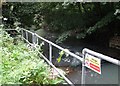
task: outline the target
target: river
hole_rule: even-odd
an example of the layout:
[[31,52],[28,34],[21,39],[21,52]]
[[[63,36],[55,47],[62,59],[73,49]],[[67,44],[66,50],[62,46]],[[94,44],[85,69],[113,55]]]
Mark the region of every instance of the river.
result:
[[[86,76],[85,83],[88,84],[118,84],[120,80],[120,79],[118,79],[120,75],[119,74],[119,70],[118,66],[112,64],[108,62],[102,60],[101,69],[102,73],[100,74],[98,74],[91,70],[87,68],[86,69]],[[81,55],[82,50],[85,48],[87,48],[97,52],[101,53],[105,55],[107,55],[113,58],[118,59],[120,60],[120,50],[111,48],[101,45],[99,44],[101,43],[96,42],[92,41],[94,42],[78,41],[70,40],[64,43],[60,44],[59,45],[78,55]],[[53,48],[53,64],[54,64],[58,67],[63,69],[63,70],[67,72],[67,75],[66,76],[75,84],[81,84],[81,62],[74,58],[70,56],[68,57],[63,56],[61,62],[57,62],[56,58],[60,56],[59,55],[60,50],[59,50],[54,47]],[[54,42],[54,38],[58,35],[54,34],[48,33],[42,30],[42,34],[44,35],[47,34],[47,36],[45,36],[45,38],[50,40]],[[44,55],[48,56],[49,55],[48,50],[48,46],[49,45],[45,44],[46,47],[44,48],[45,50],[43,51],[47,54]],[[38,31],[36,32],[41,35]]]
[[[119,74],[120,67],[118,68],[119,67],[106,61],[103,61],[102,59],[101,70],[102,71],[101,75],[96,73],[93,71],[87,68],[86,69],[86,80],[85,78],[86,82],[84,83],[89,84],[118,84],[120,80],[119,78],[120,76],[120,72]],[[79,45],[70,45],[70,42],[67,46],[67,44],[61,45],[63,47],[68,49],[73,52],[78,54],[79,51],[79,53],[81,52],[83,48],[88,48],[92,50],[96,51],[105,55],[111,56],[112,57],[116,59],[120,59],[120,51],[116,49],[106,47],[104,48],[100,46],[96,46],[90,45],[86,43],[83,44],[82,42],[81,45],[77,46]],[[81,65],[79,61],[78,63],[78,60],[72,57],[72,59],[70,58],[68,58],[69,60],[58,63],[57,66],[59,63],[59,67],[60,65],[64,66],[61,68],[65,70],[68,69],[70,69],[67,71],[70,71],[67,76],[74,84],[80,84],[81,82]],[[63,60],[65,59],[63,56]],[[74,59],[76,60],[73,60]]]

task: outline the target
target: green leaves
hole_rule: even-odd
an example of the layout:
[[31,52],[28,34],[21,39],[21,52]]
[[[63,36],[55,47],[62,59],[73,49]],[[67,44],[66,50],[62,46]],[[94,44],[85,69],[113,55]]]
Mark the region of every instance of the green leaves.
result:
[[69,54],[65,52],[66,51],[70,52],[69,51],[68,49],[64,49],[64,50],[65,51],[60,51],[59,53],[59,57],[57,59],[58,62],[60,62],[62,58],[63,55],[65,54],[67,58],[69,55]]
[[62,33],[56,41],[57,45],[59,43],[61,43],[67,39],[67,38],[71,36],[71,30],[69,31],[65,31],[67,32]]
[[58,62],[62,61],[61,60],[62,55],[63,56],[65,52],[63,51],[62,51],[58,54],[60,55],[57,59]]
[[50,84],[59,83],[64,79],[59,79],[59,77],[58,77],[53,80],[49,78],[51,73],[51,69],[49,65],[45,63],[43,59],[40,58],[38,53],[39,49],[33,50],[34,49],[29,49],[25,43],[18,39],[16,45],[14,45],[14,39],[9,36],[6,32],[1,30],[3,28],[0,28],[0,30],[2,33],[2,35],[0,31],[0,39],[3,42],[0,42],[0,73],[0,83],[3,84],[18,84],[22,83],[27,84]]
[[[34,30],[40,29],[44,29],[47,31],[56,32],[54,33],[60,34],[57,40],[56,39],[56,43],[60,43],[64,41],[70,37],[72,38],[73,37],[78,39],[85,38],[87,34],[88,35],[89,35],[96,31],[96,30],[101,28],[107,25],[112,21],[114,20],[113,13],[109,15],[109,13],[114,12],[116,13],[115,14],[119,13],[117,11],[115,12],[115,10],[120,8],[120,7],[119,3],[84,3],[74,2],[70,2],[70,0],[65,0],[64,3],[55,3],[51,2],[47,3],[33,3],[35,2],[27,3],[6,3],[4,7],[3,5],[3,16],[9,19],[10,20],[10,25],[12,25],[11,21],[14,22],[13,28],[15,26],[21,25],[20,24],[25,27],[26,26],[30,27],[33,25],[37,28]],[[73,34],[72,34],[77,28],[77,31]],[[119,15],[116,19],[120,19]],[[9,24],[5,25],[8,26],[8,25]],[[108,26],[107,28],[109,28]],[[84,27],[84,31],[83,29]],[[21,23],[18,23],[19,22]]]
[[91,33],[96,31],[96,30],[101,28],[107,25],[115,19],[114,13],[112,12],[109,13],[103,18],[99,21],[92,27],[88,28],[88,31],[87,29],[86,33],[91,34]]

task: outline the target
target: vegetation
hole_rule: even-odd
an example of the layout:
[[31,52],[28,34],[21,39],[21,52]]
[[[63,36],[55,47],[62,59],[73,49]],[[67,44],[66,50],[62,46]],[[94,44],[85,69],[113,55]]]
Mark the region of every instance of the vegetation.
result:
[[73,37],[77,39],[81,39],[86,37],[91,34],[94,33],[99,30],[103,31],[103,28],[105,28],[105,30],[108,30],[111,25],[114,29],[112,29],[113,34],[117,33],[118,35],[120,31],[118,31],[120,30],[116,27],[120,25],[119,22],[119,17],[120,17],[117,12],[115,15],[116,9],[120,10],[120,3],[113,3],[115,2],[107,3],[82,3],[76,2],[52,3],[54,2],[46,3],[24,3],[20,2],[22,3],[7,3],[4,5],[3,6],[3,16],[8,18],[7,26],[9,24],[10,27],[13,27],[15,21],[16,22],[20,22],[22,27],[28,26],[29,27],[33,25],[37,26],[36,27],[36,29],[45,29],[48,31],[55,32],[60,34],[57,40],[55,41],[58,43],[60,43],[64,41],[70,37]]
[[[96,34],[100,32],[111,32],[108,34],[112,35],[116,35],[114,34],[120,35],[120,14],[119,16],[120,10],[120,3],[110,2],[112,3],[89,3],[69,2],[53,2],[46,3],[38,2],[15,2],[17,3],[9,2],[6,2],[2,3],[2,15],[4,18],[3,24],[4,22],[6,28],[16,28],[16,26],[23,27],[23,28],[35,26],[35,30],[42,29],[59,34],[58,38],[56,39],[56,43],[61,43],[69,38],[77,39],[82,39],[86,38],[92,34]],[[5,31],[1,30],[5,28],[1,27],[0,28],[0,66],[0,78],[1,84],[56,84],[64,82],[62,78],[60,77],[54,78],[56,79],[51,79],[50,72],[51,74],[51,67],[46,64],[40,57],[39,59],[39,53],[37,52],[41,49],[38,48],[34,50],[26,46],[29,46],[17,38],[17,40],[11,37]],[[62,57],[65,53],[64,51],[61,51],[57,61],[60,62]],[[104,35],[101,37],[105,37]]]
[[14,41],[14,38],[10,37],[8,33],[7,35],[7,32],[3,31],[3,27],[1,25],[0,27],[0,59],[0,83],[3,84],[35,84],[39,85],[44,84],[56,84],[63,83],[64,81],[61,77],[57,77],[53,79],[51,77],[51,68],[48,64],[44,62],[44,60],[39,57],[39,48],[34,50],[26,46],[29,46],[20,40]]

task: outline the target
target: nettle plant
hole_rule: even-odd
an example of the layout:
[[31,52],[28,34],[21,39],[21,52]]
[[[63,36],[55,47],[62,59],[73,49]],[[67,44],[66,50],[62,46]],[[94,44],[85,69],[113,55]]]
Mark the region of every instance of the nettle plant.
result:
[[27,45],[27,44],[20,40],[17,40],[17,44],[14,44],[14,38],[10,37],[8,33],[7,35],[7,32],[3,31],[3,27],[0,26],[0,66],[0,83],[3,84],[40,84],[38,85],[45,84],[57,84],[62,83],[64,82],[63,78],[59,77],[57,77],[53,79],[51,77],[51,69],[52,69],[48,64],[44,62],[44,60],[39,57],[39,49],[33,50],[28,48]]

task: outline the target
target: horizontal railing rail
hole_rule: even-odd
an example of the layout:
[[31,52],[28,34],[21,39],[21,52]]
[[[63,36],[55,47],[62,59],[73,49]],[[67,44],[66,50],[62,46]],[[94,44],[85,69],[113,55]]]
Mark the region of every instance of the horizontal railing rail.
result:
[[[52,63],[52,46],[53,46],[65,52],[66,53],[67,53],[72,56],[78,59],[82,62],[83,59],[81,59],[83,58],[69,51],[65,51],[67,50],[63,48],[48,40],[42,37],[35,33],[22,28],[21,30],[22,34],[22,38],[25,40],[27,41],[25,42],[31,43],[23,37],[23,31],[25,31],[32,34],[32,38],[33,37],[35,36],[46,42],[49,44],[49,50],[50,48],[49,57],[50,57],[48,61],[47,59],[42,53],[40,54],[45,60],[46,62],[47,60],[48,64],[52,66],[60,75],[64,78],[66,82],[72,86],[74,85],[67,77],[66,78],[64,74],[63,74],[58,70],[57,69]],[[33,40],[33,44],[36,44],[34,42]],[[25,32],[25,34],[26,34],[26,33]],[[49,60],[50,60],[50,61],[49,62]]]
[[59,49],[72,56],[78,59],[82,62],[83,60],[83,58],[69,51],[68,51],[65,49],[61,47],[50,41],[42,37],[35,33],[29,31],[25,29],[21,29],[35,35],[36,36],[46,42]]
[[81,76],[82,80],[81,78],[82,82],[81,84],[83,84],[83,86],[84,86],[85,82],[85,75],[86,77],[85,71],[86,73],[85,66],[85,55],[86,53],[96,57],[103,60],[107,61],[118,66],[120,66],[120,61],[116,59],[110,57],[96,52],[86,48],[85,47],[82,51],[83,57],[84,61],[83,59],[82,66],[82,78]]
[[120,66],[120,61],[118,60],[105,55],[98,53],[86,48],[84,48],[82,52],[83,52],[84,55],[86,52],[92,54],[93,54],[101,59],[105,60],[106,61],[110,62],[116,65]]

